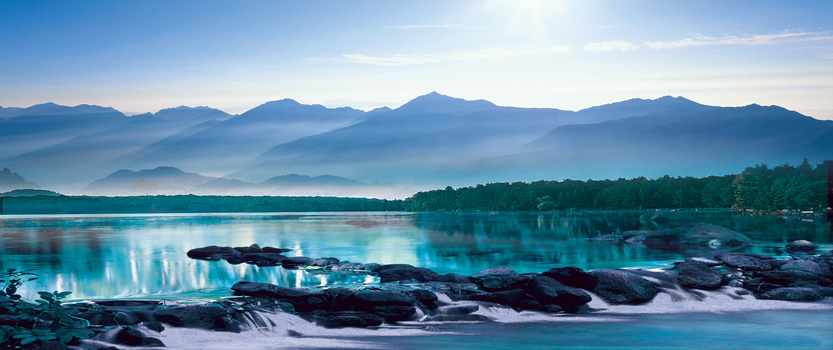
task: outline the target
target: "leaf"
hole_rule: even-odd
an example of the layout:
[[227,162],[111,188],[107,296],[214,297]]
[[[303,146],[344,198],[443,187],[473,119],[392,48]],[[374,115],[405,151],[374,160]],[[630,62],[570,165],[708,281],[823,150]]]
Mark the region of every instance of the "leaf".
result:
[[54,298],[54,296],[52,293],[44,291],[39,291],[38,294],[39,294],[41,298],[49,300],[48,299]]
[[26,281],[32,281],[40,278],[38,277],[33,277],[31,278],[30,278]]
[[60,292],[55,295],[59,298],[63,298],[71,294],[73,292],[67,291],[65,292]]
[[21,341],[21,345],[26,345],[31,343],[37,340],[38,340],[38,338],[33,336],[33,337],[26,338],[22,340]]
[[60,342],[65,343],[65,344],[69,342],[73,339],[73,335],[72,335],[69,333],[62,335],[59,339]]
[[80,339],[86,339],[90,338],[95,334],[92,330],[84,328],[78,328],[70,330],[69,334]]

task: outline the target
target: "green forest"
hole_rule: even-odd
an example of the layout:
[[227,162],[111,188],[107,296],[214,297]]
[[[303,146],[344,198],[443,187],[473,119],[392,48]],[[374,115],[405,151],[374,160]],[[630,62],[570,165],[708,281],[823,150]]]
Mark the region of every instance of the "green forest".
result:
[[699,178],[665,176],[655,179],[642,177],[630,179],[580,181],[576,180],[497,183],[455,189],[449,186],[443,189],[417,193],[406,200],[406,208],[415,211],[538,211],[561,210],[622,210],[667,209],[725,209],[767,211],[788,210],[811,210],[819,212],[827,208],[827,178],[829,161],[813,167],[806,159],[799,166],[785,164],[771,168],[766,165],[749,166],[740,174]]
[[325,211],[540,211],[563,210],[636,210],[659,209],[722,209],[767,211],[794,210],[822,212],[827,208],[828,165],[833,164],[829,161],[813,166],[806,160],[798,166],[786,164],[773,167],[762,165],[748,167],[740,174],[706,177],[702,178],[665,176],[655,179],[641,177],[632,179],[602,180],[577,180],[495,183],[455,189],[451,187],[418,193],[404,200],[327,197],[230,196],[167,195],[120,197],[41,195],[0,197],[3,214],[87,214],[110,213],[191,213],[214,212],[302,212]]

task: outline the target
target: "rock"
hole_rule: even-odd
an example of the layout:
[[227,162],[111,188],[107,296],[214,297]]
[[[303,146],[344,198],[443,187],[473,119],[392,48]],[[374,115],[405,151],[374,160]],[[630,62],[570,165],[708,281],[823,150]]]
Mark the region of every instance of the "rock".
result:
[[351,289],[344,288],[338,287],[332,287],[323,291],[326,297],[326,300],[328,305],[327,309],[335,311],[344,311],[350,309],[349,300],[350,296],[356,293],[356,291]]
[[813,261],[807,260],[791,260],[780,266],[780,270],[788,270],[801,271],[826,276],[830,275],[830,270],[826,267],[823,266]]
[[806,240],[796,240],[786,245],[786,247],[789,251],[796,252],[812,252],[818,249],[819,247],[818,245],[810,241]]
[[576,267],[562,267],[551,269],[542,273],[542,275],[549,277],[565,285],[580,288],[587,290],[593,290],[596,286],[594,277],[593,278],[581,269]]
[[438,298],[436,294],[428,290],[420,289],[408,291],[408,294],[412,295],[417,301],[429,309],[435,309],[437,306],[436,301],[437,303]]
[[376,273],[382,283],[396,281],[401,281],[412,280],[418,282],[423,282],[434,281],[440,276],[435,272],[426,268],[415,267],[407,264],[392,264],[390,265],[381,265],[373,270],[372,272]]
[[801,282],[805,282],[821,286],[830,286],[833,282],[829,279],[819,274],[811,273],[803,271],[793,270],[780,270],[776,271],[767,271],[756,273],[755,277],[761,277],[766,282],[785,286],[794,283]]
[[362,291],[352,294],[348,299],[350,304],[358,308],[362,308],[378,306],[388,306],[392,305],[411,306],[418,300],[413,296],[406,293],[395,291],[381,291]]
[[794,287],[788,287],[786,288],[778,288],[764,293],[759,296],[762,299],[770,299],[792,301],[815,301],[823,299],[825,297],[820,292],[812,288]]
[[688,260],[696,261],[701,262],[711,267],[716,266],[723,265],[723,262],[715,259],[713,259],[702,257],[692,257],[687,259]]
[[483,315],[473,314],[443,314],[439,315],[428,316],[425,321],[446,322],[488,322],[492,320]]
[[[70,349],[67,345],[58,341],[44,341],[36,348],[39,350],[65,350]],[[34,344],[30,344],[27,346],[31,346]]]
[[463,306],[458,306],[445,308],[440,311],[444,314],[452,315],[465,314],[470,314],[479,310],[479,305],[465,305]]
[[326,258],[314,259],[310,265],[315,266],[323,267],[328,266],[335,265],[339,263],[339,259],[332,257],[328,257]]
[[209,260],[219,260],[226,259],[232,256],[239,255],[240,252],[230,247],[209,246],[205,247],[192,249],[187,252],[187,256],[194,259]]
[[[507,306],[519,309],[530,309],[528,302],[535,299],[522,289],[512,289],[512,290],[493,292],[489,292],[471,295],[469,298],[470,300],[490,302]],[[538,306],[540,309],[540,302]]]
[[770,291],[771,290],[784,287],[782,285],[766,282],[760,277],[749,279],[743,282],[743,288],[744,288],[754,293],[758,294]]
[[598,270],[587,273],[595,279],[597,285],[592,291],[598,295],[607,302],[613,304],[638,304],[645,303],[653,299],[659,291],[658,287],[646,279],[625,270]]
[[694,289],[711,290],[717,289],[721,287],[723,279],[720,273],[703,262],[688,259],[675,267],[679,270],[678,282],[681,287]]
[[288,288],[266,283],[259,283],[255,282],[241,281],[232,286],[232,289],[236,295],[242,295],[258,297],[266,297],[274,299],[285,300],[290,302],[295,310],[301,312],[305,312],[326,307],[326,295],[322,292],[304,288]]
[[330,328],[357,327],[373,327],[381,325],[384,321],[384,318],[378,315],[368,313],[351,311],[345,311],[326,316],[315,317],[315,323],[323,327]]
[[292,251],[292,249],[278,248],[272,247],[266,246],[268,247],[263,247],[261,250],[264,252],[271,253],[275,253],[279,254],[287,252]]
[[156,347],[163,347],[165,346],[163,342],[157,338],[147,337],[138,330],[130,328],[123,328],[115,335],[115,343],[124,345],[133,346]]
[[260,246],[256,244],[253,244],[247,247],[234,247],[234,249],[241,253],[247,253],[262,252],[262,250]]
[[731,248],[749,244],[753,241],[750,238],[740,233],[722,227],[704,223],[694,223],[688,225],[667,230],[641,231],[627,231],[622,234],[625,236],[632,236],[625,241],[634,244],[643,244],[650,248],[676,251],[682,249],[712,249]]
[[716,256],[716,258],[723,262],[727,266],[738,268],[748,271],[764,271],[771,270],[772,266],[764,260],[770,260],[775,258],[755,254],[735,253],[724,253]]
[[176,327],[186,327],[193,328],[214,329],[217,319],[228,315],[227,310],[219,305],[209,304],[202,304],[200,305],[195,305],[179,306],[159,309],[154,312],[154,316],[158,321],[166,323]]
[[476,281],[485,277],[510,276],[517,276],[518,274],[516,271],[510,268],[500,267],[502,268],[493,268],[485,270],[480,271],[470,276],[471,279]]
[[313,259],[308,257],[289,257],[282,260],[281,263],[285,269],[295,269],[300,266],[304,266],[312,264]]
[[487,276],[475,279],[475,283],[483,290],[492,292],[519,288],[523,288],[528,283],[529,279],[528,277],[519,275],[492,276]]
[[574,287],[567,286],[547,276],[539,276],[529,282],[526,291],[538,301],[541,305],[552,304],[558,305],[562,309],[568,312],[577,311],[581,305],[586,304],[592,300],[592,297],[581,289]]
[[472,281],[469,277],[463,276],[459,274],[453,273],[447,273],[449,274],[441,275],[435,279],[435,280],[439,282],[456,283],[471,283]]

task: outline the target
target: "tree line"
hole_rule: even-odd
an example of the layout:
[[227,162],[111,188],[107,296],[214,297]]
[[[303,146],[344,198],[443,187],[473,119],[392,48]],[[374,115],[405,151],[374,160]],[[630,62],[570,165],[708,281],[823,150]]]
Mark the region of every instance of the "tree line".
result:
[[444,189],[420,192],[405,200],[406,208],[415,211],[538,211],[561,210],[622,210],[667,209],[724,209],[774,211],[781,210],[804,210],[823,211],[827,206],[827,169],[833,162],[827,161],[814,167],[805,159],[799,166],[785,164],[770,168],[763,164],[747,167],[741,174],[701,177],[672,177],[667,175],[656,179],[641,177],[630,179],[580,181],[576,180],[497,183],[455,189],[449,186]]

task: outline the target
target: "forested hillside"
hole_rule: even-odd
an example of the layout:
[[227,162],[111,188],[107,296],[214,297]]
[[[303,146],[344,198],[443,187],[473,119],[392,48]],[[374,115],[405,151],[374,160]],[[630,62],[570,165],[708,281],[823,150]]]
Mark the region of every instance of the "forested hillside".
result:
[[407,208],[416,211],[512,211],[583,210],[671,209],[720,208],[742,210],[809,210],[820,211],[826,209],[827,166],[833,164],[829,161],[813,167],[806,159],[799,167],[786,164],[771,168],[764,164],[746,168],[741,174],[699,178],[666,176],[655,179],[642,177],[630,179],[580,181],[576,180],[498,183],[456,189],[449,187],[444,189],[417,193],[406,200]]

